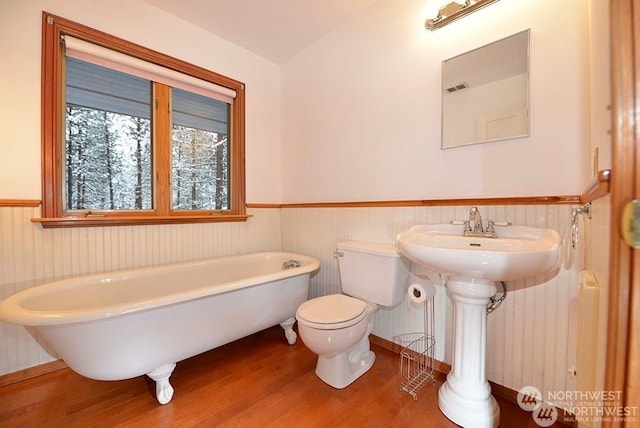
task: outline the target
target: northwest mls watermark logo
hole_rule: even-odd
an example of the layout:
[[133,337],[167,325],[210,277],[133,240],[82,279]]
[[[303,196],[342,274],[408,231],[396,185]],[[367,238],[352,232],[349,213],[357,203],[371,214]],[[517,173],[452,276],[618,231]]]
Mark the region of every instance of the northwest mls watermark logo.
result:
[[533,420],[541,427],[548,427],[554,424],[559,418],[559,409],[564,409],[563,422],[626,422],[638,422],[637,406],[622,406],[622,392],[618,391],[547,391],[546,398],[535,386],[525,386],[518,392],[517,401],[520,408],[532,413]]
[[518,392],[517,397],[517,402],[520,408],[525,411],[532,412],[541,401],[542,403],[542,394],[539,389],[533,386],[525,386]]
[[517,402],[520,408],[524,410],[532,413],[533,418],[537,425],[544,427],[549,427],[557,421],[558,417],[558,411],[556,407],[546,403],[543,399],[542,394],[538,388],[531,386],[524,386],[518,393],[517,398]]
[[533,411],[533,418],[537,425],[544,427],[549,427],[557,421],[558,417],[558,410],[556,407],[549,404],[543,401]]

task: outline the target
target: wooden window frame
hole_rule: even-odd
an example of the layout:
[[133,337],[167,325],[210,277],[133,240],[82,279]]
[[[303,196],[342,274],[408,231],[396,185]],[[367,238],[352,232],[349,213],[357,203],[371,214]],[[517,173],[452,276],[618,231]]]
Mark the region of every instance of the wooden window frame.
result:
[[[42,22],[42,178],[43,195],[42,218],[32,219],[46,227],[62,227],[188,223],[246,221],[245,162],[245,87],[244,83],[88,27],[43,11]],[[154,210],[117,212],[111,211],[85,212],[81,215],[66,213],[63,204],[63,189],[62,184],[64,167],[62,156],[64,141],[64,104],[62,87],[64,83],[63,66],[63,53],[60,43],[62,35],[69,35],[139,59],[153,63],[236,91],[236,97],[230,111],[230,164],[229,168],[230,194],[230,209],[223,211],[173,211],[170,206],[170,190],[158,191],[158,186],[154,184]],[[169,153],[156,154],[154,149],[154,171],[166,178],[170,169]],[[153,127],[170,128],[170,124],[153,122]]]

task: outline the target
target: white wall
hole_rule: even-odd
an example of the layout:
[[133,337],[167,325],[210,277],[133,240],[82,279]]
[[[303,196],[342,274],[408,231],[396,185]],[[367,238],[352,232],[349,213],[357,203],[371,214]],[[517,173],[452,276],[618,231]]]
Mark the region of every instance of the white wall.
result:
[[[283,65],[283,201],[288,202],[378,200],[580,194],[588,179],[588,101],[587,1],[565,0],[559,8],[554,0],[503,0],[434,32],[424,31],[424,6],[444,3],[436,0],[380,0],[367,10],[317,42]],[[531,137],[440,151],[440,108],[441,61],[528,28],[531,28]]]
[[[610,57],[609,44],[609,10],[608,3],[600,0],[589,0],[590,47],[591,57],[590,67],[591,75],[591,98],[590,102],[591,112],[590,122],[591,126],[591,143],[589,153],[592,157],[592,165],[595,170],[611,169],[612,165],[612,139],[609,131],[612,127],[610,111],[608,107],[611,103],[610,70],[610,62],[602,59]],[[598,325],[596,348],[600,350],[606,349],[610,263],[609,250],[612,233],[610,227],[611,197],[608,195],[592,203],[592,219],[582,218],[580,224],[583,228],[584,262],[585,269],[593,271],[599,284],[599,298]],[[601,351],[596,355],[595,380],[594,390],[604,390],[605,386],[606,353]],[[603,424],[596,422],[592,425],[597,428]],[[592,156],[597,149],[598,156]],[[578,378],[581,370],[578,366]]]
[[[612,128],[611,117],[611,90],[610,63],[609,2],[598,0],[589,0],[589,19],[590,35],[589,40],[590,48],[591,98],[589,103],[591,110],[590,122],[591,142],[590,149],[587,154],[593,159],[590,164],[596,164],[594,170],[603,170],[612,168],[612,140],[610,132]],[[593,153],[598,150],[597,162],[594,162]]]
[[242,81],[246,84],[246,146],[247,202],[279,202],[281,198],[281,100],[280,67],[239,47],[161,11],[139,0],[82,1],[68,0],[0,0],[0,38],[4,41],[0,50],[3,60],[0,69],[0,89],[2,96],[0,107],[0,127],[2,134],[0,149],[0,199],[41,199],[40,127],[41,14],[43,10],[89,26]]

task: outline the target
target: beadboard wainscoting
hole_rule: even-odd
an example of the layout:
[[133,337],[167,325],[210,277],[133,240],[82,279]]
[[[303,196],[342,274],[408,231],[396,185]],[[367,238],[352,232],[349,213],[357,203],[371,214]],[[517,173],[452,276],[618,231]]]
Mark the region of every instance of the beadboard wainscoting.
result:
[[[310,298],[342,291],[334,253],[338,241],[353,240],[394,243],[396,234],[416,224],[448,222],[453,219],[467,219],[470,206],[446,206],[316,207],[253,207],[248,210],[253,216],[245,223],[230,223],[49,229],[44,230],[30,219],[39,216],[39,207],[0,207],[0,299],[42,282],[70,276],[265,250],[293,251],[319,258],[321,268],[311,279]],[[488,317],[487,374],[491,381],[516,391],[527,384],[535,386],[544,391],[574,390],[576,378],[568,371],[575,363],[578,281],[584,258],[581,249],[571,251],[565,244],[563,266],[558,272],[507,283],[508,296],[501,306]],[[516,224],[557,229],[567,243],[571,210],[570,204],[541,204],[537,205],[479,205],[484,220],[509,221]],[[55,360],[24,328],[0,323],[0,375]],[[435,323],[436,359],[451,363],[452,333],[451,307],[440,275],[413,265],[410,281],[420,283],[433,282],[436,286]],[[395,342],[401,334],[423,331],[423,309],[406,303],[390,309],[381,308],[376,315],[375,335]]]
[[[557,272],[507,283],[508,296],[499,308],[488,316],[487,373],[489,380],[516,391],[527,385],[535,386],[544,392],[574,390],[575,379],[568,369],[575,364],[577,297],[579,274],[583,261],[582,251],[571,250],[565,245],[563,266]],[[469,206],[414,206],[410,207],[318,208],[282,208],[282,229],[283,249],[302,253],[318,258],[321,263],[320,271],[311,280],[311,297],[341,292],[337,261],[334,254],[337,242],[344,240],[356,240],[393,243],[398,232],[420,223],[446,223],[452,219],[468,219]],[[566,243],[570,224],[571,205],[552,204],[544,205],[479,206],[483,220],[509,221],[513,224],[552,228],[558,231]],[[429,281],[436,285],[435,317],[436,359],[451,363],[452,333],[451,308],[441,276],[413,265],[410,281],[422,283]],[[381,308],[377,313],[374,334],[390,341],[396,341],[401,334],[423,331],[423,309],[410,305],[406,302],[392,309]]]
[[585,269],[593,271],[599,286],[598,311],[598,323],[597,332],[592,333],[597,335],[596,349],[603,350],[596,355],[595,380],[594,391],[605,390],[605,372],[606,362],[607,334],[608,309],[610,286],[609,282],[610,270],[610,260],[611,226],[611,196],[607,194],[606,196],[593,201],[591,207],[591,219],[582,218],[586,238],[585,247]]
[[[248,213],[254,215],[244,223],[213,223],[169,225],[44,229],[39,225],[32,223],[30,219],[40,217],[40,207],[0,207],[0,300],[22,290],[44,282],[71,276],[186,261],[251,252],[281,249],[281,218],[279,209],[249,209]],[[56,356],[47,352],[23,327],[0,323],[0,375],[12,372],[54,360]]]

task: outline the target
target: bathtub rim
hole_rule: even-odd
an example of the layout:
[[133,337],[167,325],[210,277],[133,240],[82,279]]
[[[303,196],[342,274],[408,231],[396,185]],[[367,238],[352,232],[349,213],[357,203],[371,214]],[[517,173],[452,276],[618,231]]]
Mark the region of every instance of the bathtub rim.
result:
[[[277,251],[263,251],[216,257],[183,262],[169,263],[68,277],[43,283],[13,294],[0,302],[0,322],[28,327],[69,324],[96,321],[153,309],[159,307],[183,303],[233,291],[306,274],[310,275],[319,269],[320,265],[318,259],[297,253]],[[201,266],[210,262],[223,263],[228,260],[258,258],[296,259],[303,263],[300,267],[280,270],[272,273],[252,276],[235,281],[173,293],[127,304],[113,305],[84,310],[79,309],[54,311],[32,310],[23,307],[22,303],[28,299],[46,294],[49,289],[63,287],[68,290],[81,286],[83,281],[92,281],[109,278],[130,276],[153,269],[166,270]]]

